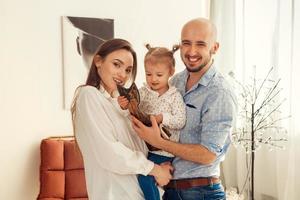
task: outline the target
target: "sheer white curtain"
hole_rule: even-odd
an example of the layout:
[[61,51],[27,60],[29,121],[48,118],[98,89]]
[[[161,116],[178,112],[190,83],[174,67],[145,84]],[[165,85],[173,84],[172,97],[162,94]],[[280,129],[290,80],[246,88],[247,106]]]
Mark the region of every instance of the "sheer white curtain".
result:
[[[243,0],[211,0],[210,15],[212,19],[216,24],[218,28],[221,41],[221,49],[220,54],[217,58],[221,66],[226,66],[222,71],[227,72],[228,67],[234,70],[239,79],[243,81],[249,79],[252,75],[253,66],[256,65],[256,72],[258,77],[263,78],[271,66],[275,69],[272,75],[275,78],[281,78],[281,86],[283,89],[281,93],[281,99],[287,98],[281,109],[283,117],[291,114],[291,118],[283,122],[283,126],[288,130],[288,141],[285,145],[285,150],[278,150],[269,152],[267,148],[263,148],[256,152],[255,167],[255,199],[266,199],[270,197],[281,200],[293,200],[300,199],[300,191],[297,186],[300,175],[300,156],[300,92],[298,92],[296,87],[300,84],[300,54],[300,0],[253,0],[249,1]],[[236,151],[232,150],[228,156],[233,158],[225,161],[224,168],[224,174],[227,187],[237,185],[241,189],[245,175],[244,157],[244,153],[239,147]],[[233,168],[235,173],[231,173],[229,168]],[[233,163],[235,158],[235,166]]]
[[289,140],[286,146],[286,151],[277,153],[276,174],[278,178],[277,184],[278,192],[277,190],[278,199],[288,200],[295,199],[300,199],[300,191],[298,186],[298,182],[300,179],[300,161],[299,157],[300,153],[300,103],[300,94],[298,90],[300,82],[300,27],[300,0],[282,0],[277,3],[279,6],[279,15],[278,36],[278,54],[279,52],[278,61],[278,74],[285,77],[284,86],[287,89],[285,94],[288,99],[288,105],[287,109],[291,114],[292,116],[286,126],[289,131]]

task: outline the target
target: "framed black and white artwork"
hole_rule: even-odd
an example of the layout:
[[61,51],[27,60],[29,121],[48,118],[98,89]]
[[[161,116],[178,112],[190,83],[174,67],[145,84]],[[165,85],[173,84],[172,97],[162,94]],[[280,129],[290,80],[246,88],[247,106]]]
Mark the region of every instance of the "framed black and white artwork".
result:
[[99,46],[105,41],[114,38],[114,19],[94,18],[80,17],[66,16],[62,16],[62,44],[63,74],[63,101],[64,109],[70,109],[75,91],[78,86],[84,84],[87,77],[88,71],[91,65],[93,55]]

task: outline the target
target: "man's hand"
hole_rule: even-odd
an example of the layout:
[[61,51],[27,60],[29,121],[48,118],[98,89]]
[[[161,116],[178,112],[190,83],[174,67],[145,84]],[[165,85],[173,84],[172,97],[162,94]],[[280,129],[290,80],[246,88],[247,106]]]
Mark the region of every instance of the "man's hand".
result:
[[128,105],[129,103],[128,99],[124,96],[118,96],[117,100],[121,108],[124,110],[128,109]]
[[142,139],[153,146],[158,148],[161,149],[160,145],[164,140],[161,136],[159,127],[154,116],[150,116],[150,121],[151,119],[152,126],[150,127],[145,126],[143,123],[133,116],[132,117],[132,124],[133,128],[141,139]]

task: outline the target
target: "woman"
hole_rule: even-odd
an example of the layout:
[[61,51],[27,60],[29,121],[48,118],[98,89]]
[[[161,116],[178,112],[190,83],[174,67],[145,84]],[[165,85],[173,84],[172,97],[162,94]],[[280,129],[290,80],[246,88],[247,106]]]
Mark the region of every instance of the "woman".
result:
[[172,166],[166,165],[158,165],[146,159],[147,149],[144,142],[133,132],[129,118],[129,112],[121,109],[118,103],[116,94],[117,84],[124,85],[129,79],[134,80],[136,75],[137,67],[136,55],[130,44],[126,41],[121,39],[112,39],[102,44],[94,57],[85,86],[79,87],[72,108],[72,114],[76,139],[84,159],[85,171],[88,195],[90,200],[117,200],[122,199],[135,200],[144,199],[143,195],[137,181],[136,174],[153,175],[160,186],[165,185],[171,177],[170,172]]

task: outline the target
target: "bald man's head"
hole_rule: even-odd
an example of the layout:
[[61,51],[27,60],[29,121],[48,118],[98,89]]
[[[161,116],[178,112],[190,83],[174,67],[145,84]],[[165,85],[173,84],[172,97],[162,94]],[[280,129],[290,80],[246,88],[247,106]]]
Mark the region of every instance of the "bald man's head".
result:
[[217,40],[217,31],[216,27],[210,20],[203,18],[197,18],[189,21],[184,25],[182,29],[181,36],[182,36],[184,32],[192,30],[198,30],[198,29],[206,32],[211,38],[211,42],[216,42]]

